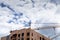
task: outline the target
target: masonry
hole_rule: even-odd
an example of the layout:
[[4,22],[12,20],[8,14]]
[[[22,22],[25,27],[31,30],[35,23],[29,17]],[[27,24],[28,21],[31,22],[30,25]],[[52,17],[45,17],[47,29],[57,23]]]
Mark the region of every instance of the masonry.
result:
[[3,37],[2,36],[1,40],[50,40],[50,39],[39,33],[34,30],[33,30],[30,28],[26,29],[24,29],[18,30],[10,31],[11,34],[9,36]]

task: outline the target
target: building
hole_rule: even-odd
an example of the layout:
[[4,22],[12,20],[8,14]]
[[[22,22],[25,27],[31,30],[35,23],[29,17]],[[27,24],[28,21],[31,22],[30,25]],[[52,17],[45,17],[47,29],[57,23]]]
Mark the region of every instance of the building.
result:
[[35,31],[30,28],[26,29],[24,29],[12,31],[9,32],[11,33],[10,36],[9,35],[8,39],[6,38],[8,37],[2,37],[2,39],[0,40],[46,40],[50,40],[50,39],[39,33]]
[[1,37],[1,40],[9,40],[9,35],[7,36]]

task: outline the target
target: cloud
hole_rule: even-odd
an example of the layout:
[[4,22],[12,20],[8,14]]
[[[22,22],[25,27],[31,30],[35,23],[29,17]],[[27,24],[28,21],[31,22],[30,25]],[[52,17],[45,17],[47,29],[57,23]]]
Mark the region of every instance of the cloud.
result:
[[[3,5],[7,5],[5,7],[2,8],[0,5],[0,23],[3,23],[1,25],[3,25],[4,24],[4,26],[7,26],[7,31],[8,29],[10,30],[12,29],[12,30],[19,29],[19,28],[25,28],[21,26],[24,26],[25,24],[32,23],[32,25],[31,26],[33,26],[32,28],[35,28],[35,25],[36,27],[39,25],[40,26],[46,25],[42,23],[60,23],[60,14],[59,14],[60,12],[59,12],[60,4],[56,5],[54,0],[52,1],[52,0],[32,0],[32,1],[31,0],[24,0],[23,2],[22,0],[2,0],[1,3],[3,2]],[[23,14],[22,16],[20,15],[21,12]],[[1,31],[4,32],[5,28],[3,27],[4,30]],[[12,26],[11,29],[9,29],[10,26]],[[56,3],[60,3],[58,1]],[[60,30],[58,29],[58,30],[56,29],[59,32],[58,30]],[[12,11],[13,9],[14,11]],[[51,2],[50,2],[51,1]],[[52,3],[51,2],[52,2]],[[20,17],[20,18],[19,18]],[[8,23],[7,22],[8,22]],[[7,25],[8,25],[8,26]],[[2,27],[2,26],[1,26]]]

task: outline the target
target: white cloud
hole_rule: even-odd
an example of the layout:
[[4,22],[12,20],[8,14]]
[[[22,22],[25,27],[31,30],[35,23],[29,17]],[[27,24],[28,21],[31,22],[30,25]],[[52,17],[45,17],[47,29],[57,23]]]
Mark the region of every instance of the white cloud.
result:
[[[33,28],[35,27],[33,24],[35,24],[38,19],[39,23],[60,23],[60,14],[57,13],[60,13],[59,11],[60,11],[59,8],[60,8],[60,6],[56,6],[54,3],[50,3],[49,1],[51,0],[47,0],[45,1],[45,0],[34,0],[35,3],[34,6],[36,6],[33,9],[31,0],[25,0],[25,2],[24,1],[19,1],[19,0],[2,0],[2,2],[4,2],[6,5],[8,4],[11,7],[15,10],[15,12],[22,12],[23,14],[30,18],[29,19],[25,18],[25,16],[23,16],[23,18],[18,20],[19,23],[19,20],[25,21],[24,20],[29,21],[29,19],[32,21],[32,25],[31,26],[34,26]],[[15,29],[19,29],[21,27],[21,28],[24,28],[24,27],[22,27],[23,25],[20,23],[20,24],[14,24],[14,23],[11,23],[11,24],[6,23],[8,20],[12,19],[12,17],[14,17],[12,14],[13,12],[8,9],[7,7],[2,8],[0,7],[0,15],[3,15],[0,17],[0,24],[3,25],[4,24],[4,26],[6,26],[7,27],[7,30],[10,28],[10,26],[12,26],[10,30],[13,28],[15,30]],[[56,29],[58,33],[60,29]],[[4,30],[1,30],[2,32],[1,33],[3,33],[3,31],[6,30],[4,29]],[[25,5],[21,7],[21,6],[18,5]],[[40,26],[42,26],[41,24]],[[14,20],[14,21],[16,21]],[[7,26],[7,25],[9,25]],[[46,4],[46,5],[45,4]],[[45,5],[45,6],[44,5]],[[2,24],[1,24],[2,23]]]

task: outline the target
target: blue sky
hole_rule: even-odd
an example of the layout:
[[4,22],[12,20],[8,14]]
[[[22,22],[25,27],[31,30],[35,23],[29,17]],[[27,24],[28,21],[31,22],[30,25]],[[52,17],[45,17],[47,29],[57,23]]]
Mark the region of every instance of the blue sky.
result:
[[[60,0],[1,0],[0,3],[0,37],[3,36],[8,35],[10,30],[17,30],[21,29],[25,27],[28,28],[26,27],[31,27],[33,29],[34,28],[46,26],[52,23],[53,24],[60,24]],[[41,30],[37,31],[40,32],[42,34],[49,36],[53,35],[54,37],[54,29],[53,28],[51,29]],[[59,29],[60,31],[60,28],[56,28],[56,32],[55,30],[56,33],[60,33]],[[56,39],[59,40],[59,38]],[[50,30],[50,34],[49,32]],[[7,30],[7,31],[6,32],[6,30]]]

